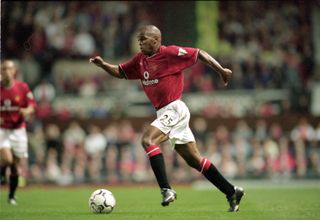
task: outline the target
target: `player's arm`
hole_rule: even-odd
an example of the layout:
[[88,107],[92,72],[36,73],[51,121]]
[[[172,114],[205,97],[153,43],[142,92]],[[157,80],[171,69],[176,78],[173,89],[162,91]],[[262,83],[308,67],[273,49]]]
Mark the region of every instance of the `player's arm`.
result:
[[27,118],[33,114],[35,110],[34,106],[30,105],[28,107],[24,108],[20,108],[20,114],[22,114],[24,118]]
[[204,63],[209,66],[217,72],[221,77],[224,82],[225,87],[227,85],[231,77],[232,73],[232,71],[231,70],[227,68],[223,68],[213,57],[206,52],[200,49],[198,54],[198,58]]
[[95,56],[97,57],[90,58],[89,61],[90,63],[94,63],[96,66],[100,67],[106,71],[108,73],[114,77],[119,78],[124,78],[124,76],[120,70],[118,65],[113,65],[106,62],[99,56]]
[[25,118],[29,118],[33,113],[34,115],[36,104],[36,103],[34,99],[34,97],[27,84],[25,84],[26,94],[27,103],[27,107],[21,108],[20,109],[20,114]]

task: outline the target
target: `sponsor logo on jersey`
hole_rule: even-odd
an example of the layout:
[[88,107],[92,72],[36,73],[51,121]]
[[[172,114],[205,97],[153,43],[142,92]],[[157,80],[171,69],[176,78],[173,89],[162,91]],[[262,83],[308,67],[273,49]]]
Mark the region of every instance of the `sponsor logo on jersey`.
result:
[[17,106],[12,106],[11,100],[7,99],[5,99],[3,103],[3,105],[1,105],[0,110],[3,111],[19,111],[20,108]]
[[149,77],[149,73],[146,71],[143,73],[144,79],[148,79]]
[[146,70],[143,74],[144,78],[144,80],[142,80],[142,84],[146,86],[157,84],[159,81],[160,80],[156,79],[149,80],[149,74]]

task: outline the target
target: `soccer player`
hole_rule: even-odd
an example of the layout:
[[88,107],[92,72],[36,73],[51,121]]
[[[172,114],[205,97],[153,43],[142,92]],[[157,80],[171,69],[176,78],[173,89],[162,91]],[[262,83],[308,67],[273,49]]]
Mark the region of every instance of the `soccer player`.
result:
[[32,94],[27,84],[21,81],[16,80],[15,78],[17,71],[15,63],[11,60],[4,60],[1,65],[1,73],[0,96],[1,105],[0,124],[0,159],[1,173],[2,177],[5,177],[5,173],[6,167],[10,167],[8,204],[17,205],[15,194],[18,184],[18,179],[21,171],[21,158],[28,158],[27,143],[26,124],[25,119],[34,113],[36,105]]
[[183,90],[184,77],[181,71],[195,64],[199,59],[219,74],[226,86],[232,74],[231,70],[222,67],[216,60],[203,50],[195,48],[176,46],[165,46],[161,44],[161,32],[155,25],[148,25],[139,29],[138,38],[141,53],[136,54],[131,60],[123,64],[115,65],[105,62],[99,55],[88,60],[104,70],[111,75],[118,78],[124,78],[130,80],[141,80],[144,91],[157,111],[157,117],[146,130],[142,138],[142,144],[150,161],[151,166],[161,190],[162,198],[162,206],[166,206],[175,200],[177,196],[175,191],[171,187],[168,181],[166,173],[164,159],[159,144],[169,139],[175,148],[176,152],[184,158],[188,165],[196,169],[200,172],[213,184],[222,192],[225,194],[230,206],[229,212],[239,211],[239,203],[245,191],[241,188],[233,185],[226,180],[209,160],[201,156],[198,149],[192,132],[189,127],[190,113],[188,108],[181,99]]

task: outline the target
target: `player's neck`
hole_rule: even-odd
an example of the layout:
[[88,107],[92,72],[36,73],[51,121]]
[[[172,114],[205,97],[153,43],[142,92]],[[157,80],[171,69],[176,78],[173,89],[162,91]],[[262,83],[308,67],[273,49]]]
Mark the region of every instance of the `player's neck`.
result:
[[147,56],[150,57],[156,54],[160,51],[160,47],[162,45],[159,45],[159,47],[155,48],[155,50],[149,55]]
[[12,87],[12,86],[14,82],[14,80],[3,80],[2,79],[1,84],[4,88],[8,88]]

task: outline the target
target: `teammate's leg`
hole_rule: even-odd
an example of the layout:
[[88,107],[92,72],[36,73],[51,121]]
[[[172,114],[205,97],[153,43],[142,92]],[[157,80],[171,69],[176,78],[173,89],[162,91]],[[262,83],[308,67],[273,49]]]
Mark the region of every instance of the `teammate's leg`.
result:
[[25,128],[19,128],[21,129],[16,129],[11,132],[10,137],[11,152],[13,157],[13,161],[10,167],[9,185],[9,189],[8,202],[13,205],[17,205],[15,194],[16,191],[18,186],[19,175],[21,174],[21,164],[22,158],[27,158],[28,156],[28,146],[27,144],[28,140]]
[[14,160],[12,166],[11,164],[10,169],[9,184],[9,189],[8,202],[13,205],[16,205],[17,203],[15,197],[15,193],[18,186],[18,181],[20,173],[20,163],[21,159],[17,157],[14,156]]
[[161,142],[168,140],[168,136],[161,131],[157,128],[153,126],[148,126],[143,136],[142,140],[142,144],[150,161],[151,166],[162,193],[163,197],[162,206],[166,206],[176,198],[176,193],[172,190],[167,178],[164,159],[163,155],[159,146]]
[[10,167],[9,185],[9,189],[8,202],[13,205],[15,205],[17,204],[15,198],[14,199],[14,194],[18,184],[17,169],[13,169],[16,167],[15,164],[15,158],[12,153],[11,148],[2,148],[1,150],[0,148],[1,163],[2,169],[7,168],[5,167]]
[[0,165],[0,185],[6,185],[7,181],[6,176],[7,165]]
[[5,183],[7,182],[6,175],[6,171],[7,167],[11,165],[13,162],[13,158],[11,150],[9,147],[5,147],[0,149],[0,181],[1,185],[7,184]]
[[233,186],[231,183],[226,180],[216,168],[207,158],[203,158],[200,154],[197,147],[195,142],[190,142],[186,144],[176,144],[175,149],[184,159],[188,165],[196,169],[200,172],[213,184],[222,192],[226,195],[230,205],[229,211],[238,211],[241,198],[243,195],[243,191],[241,188]]

